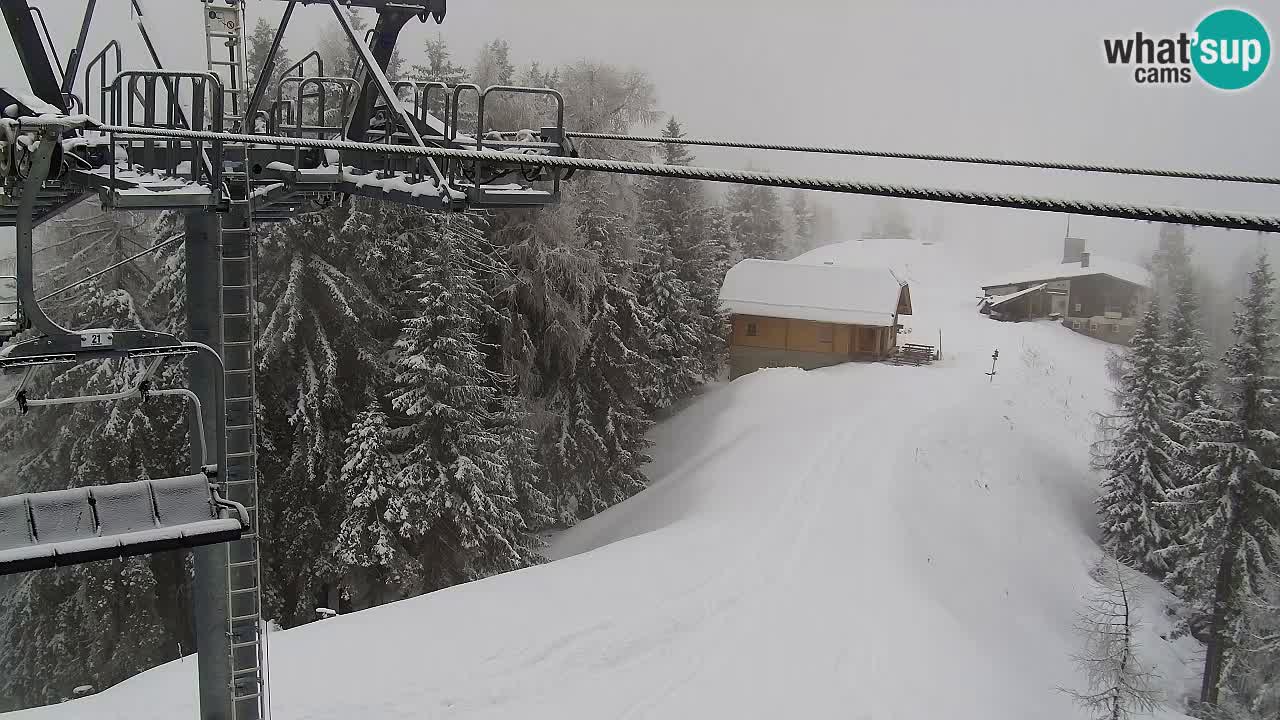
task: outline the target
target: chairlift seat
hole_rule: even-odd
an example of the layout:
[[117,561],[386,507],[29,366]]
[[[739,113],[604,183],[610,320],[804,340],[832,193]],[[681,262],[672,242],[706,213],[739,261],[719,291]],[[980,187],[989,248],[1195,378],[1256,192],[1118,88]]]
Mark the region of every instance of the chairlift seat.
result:
[[0,575],[231,541],[239,538],[249,522],[244,508],[219,498],[205,475],[196,475],[18,495],[0,498]]

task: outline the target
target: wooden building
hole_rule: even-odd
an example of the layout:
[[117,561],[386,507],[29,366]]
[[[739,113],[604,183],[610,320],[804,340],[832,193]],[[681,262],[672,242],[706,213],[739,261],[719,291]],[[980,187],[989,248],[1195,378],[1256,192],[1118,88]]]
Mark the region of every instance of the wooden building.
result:
[[1067,238],[1062,262],[1038,265],[1006,275],[982,286],[984,296],[979,310],[997,319],[1017,321],[1050,318],[1058,320],[1073,330],[1112,342],[1128,343],[1138,322],[1136,315],[1149,295],[1151,282],[1148,271],[1134,264],[1094,255],[1084,250],[1083,240]]
[[798,367],[810,369],[856,360],[877,360],[892,354],[897,347],[898,316],[912,314],[909,286],[898,281],[888,269],[871,269],[828,264],[812,265],[794,262],[747,259],[734,266],[726,276],[720,295],[723,306],[731,316],[730,379],[767,367]]

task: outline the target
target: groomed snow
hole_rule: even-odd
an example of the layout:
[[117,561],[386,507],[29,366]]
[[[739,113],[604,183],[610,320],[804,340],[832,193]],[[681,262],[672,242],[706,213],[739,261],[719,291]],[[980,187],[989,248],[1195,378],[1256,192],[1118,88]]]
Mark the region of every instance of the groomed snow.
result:
[[[946,332],[942,360],[927,368],[857,363],[814,371],[767,369],[715,388],[655,430],[650,489],[563,534],[548,551],[555,562],[271,636],[272,704],[276,720],[667,718],[1077,720],[1081,712],[1056,687],[1082,683],[1069,655],[1081,647],[1070,628],[1089,583],[1086,573],[1097,554],[1093,505],[1097,480],[1087,466],[1092,412],[1106,405],[1105,344],[1050,323],[994,323],[972,307],[980,272],[941,245],[870,241],[823,249],[826,255],[896,268],[913,288],[913,333]],[[14,720],[194,718],[195,662],[187,657],[90,697],[13,715]],[[1171,701],[1194,688],[1195,643],[1164,641],[1163,594],[1151,586],[1146,595],[1143,659],[1156,670]],[[995,378],[986,377],[996,347],[1001,355]]]

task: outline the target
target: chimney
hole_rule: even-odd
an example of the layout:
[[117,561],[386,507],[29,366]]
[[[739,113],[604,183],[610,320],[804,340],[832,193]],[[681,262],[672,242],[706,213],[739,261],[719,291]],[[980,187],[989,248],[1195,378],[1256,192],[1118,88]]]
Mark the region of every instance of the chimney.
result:
[[1086,268],[1090,267],[1090,252],[1080,252],[1080,264],[1082,268]]
[[1080,238],[1074,238],[1069,236],[1064,238],[1063,258],[1061,263],[1072,263],[1081,262],[1081,256],[1085,249],[1085,240]]

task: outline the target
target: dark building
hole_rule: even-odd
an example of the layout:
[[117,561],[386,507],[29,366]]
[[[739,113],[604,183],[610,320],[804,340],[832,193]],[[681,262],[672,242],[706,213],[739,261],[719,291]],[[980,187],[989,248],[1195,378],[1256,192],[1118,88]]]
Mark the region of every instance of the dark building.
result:
[[1136,326],[1136,313],[1150,291],[1149,271],[1134,264],[1094,255],[1085,249],[1085,241],[1078,238],[1065,238],[1062,262],[1033,266],[1007,275],[983,286],[983,297],[980,310],[996,319],[1018,321],[1046,318],[1059,319],[1070,329],[1109,341],[1128,343]]

